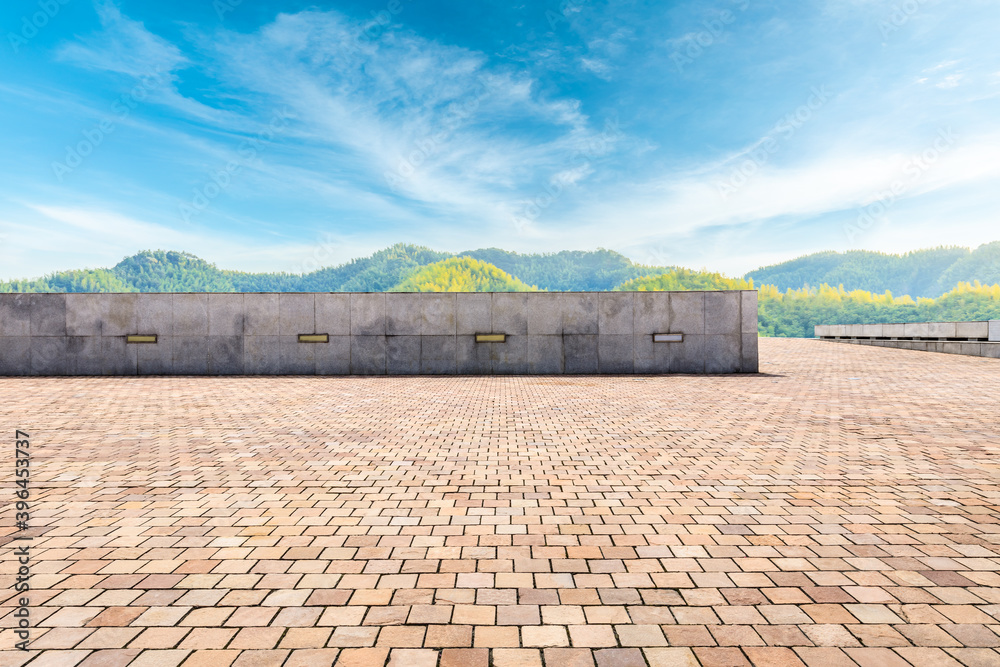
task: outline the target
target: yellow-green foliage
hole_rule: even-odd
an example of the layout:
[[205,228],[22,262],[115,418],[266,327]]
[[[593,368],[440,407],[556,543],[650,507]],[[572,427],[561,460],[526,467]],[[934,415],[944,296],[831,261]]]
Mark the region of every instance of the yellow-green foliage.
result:
[[825,284],[817,288],[790,289],[783,293],[773,286],[763,285],[759,291],[759,326],[761,335],[807,337],[814,336],[813,327],[818,324],[892,323],[930,321],[979,321],[1000,318],[1000,284],[991,286],[960,282],[955,288],[936,299],[919,298],[915,301],[909,296],[895,297],[888,291],[880,295],[861,290],[846,291],[842,286],[835,288]]
[[673,291],[696,290],[745,290],[754,288],[752,280],[734,279],[728,278],[718,273],[712,273],[681,268],[658,275],[642,277],[627,281],[616,287],[614,291]]
[[396,292],[515,292],[538,291],[536,286],[530,286],[506,273],[493,265],[470,257],[455,257],[427,265],[417,270],[390,290]]

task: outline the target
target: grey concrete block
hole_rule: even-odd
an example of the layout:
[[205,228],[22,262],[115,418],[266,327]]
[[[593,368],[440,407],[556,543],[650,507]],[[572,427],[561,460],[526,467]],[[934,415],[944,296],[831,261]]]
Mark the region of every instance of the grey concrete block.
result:
[[66,336],[66,294],[32,294],[30,298],[30,335],[35,336]]
[[599,296],[599,320],[598,331],[601,336],[610,335],[626,335],[630,336],[628,347],[632,346],[631,337],[634,331],[634,292],[601,292]]
[[455,293],[424,293],[416,295],[420,304],[422,315],[422,320],[420,333],[424,336],[455,336],[457,331],[457,321],[456,316],[457,302]]
[[499,375],[510,374],[525,374],[530,372],[528,361],[528,337],[523,335],[508,336],[505,343],[489,343],[490,349],[492,372]]
[[[187,338],[195,336],[207,336],[209,331],[208,324],[208,294],[179,293],[173,295],[172,308],[173,312],[172,317],[173,324],[172,335],[182,338]],[[193,371],[193,373],[202,373],[207,372],[207,365],[204,371]],[[186,341],[182,344],[186,347],[190,344]],[[175,358],[175,368],[177,360]]]
[[457,337],[453,335],[429,335],[421,337],[420,364],[420,370],[421,374],[442,375],[453,375],[457,373]]
[[[670,350],[675,343],[654,343],[652,333],[638,333],[633,336],[635,373],[661,374],[669,372],[670,356]],[[636,293],[638,297],[642,293]]]
[[[244,332],[244,295],[240,293],[214,293],[208,295],[208,317],[209,325],[208,332],[209,336],[242,336]],[[242,348],[239,353],[242,357]]]
[[0,336],[6,336],[17,337],[30,335],[31,294],[8,294],[0,294]]
[[594,334],[565,334],[563,340],[564,372],[568,374],[597,374],[599,369],[598,358],[598,336]]
[[990,358],[1000,359],[1000,343],[995,343],[992,342],[988,343],[981,344],[981,356]]
[[279,336],[297,336],[304,333],[317,333],[315,329],[315,300],[313,294],[282,293],[278,295],[279,299]]
[[755,373],[759,372],[759,339],[757,334],[742,334],[741,366],[740,371],[743,373]]
[[456,293],[456,327],[458,335],[467,335],[479,333],[492,333],[492,293]]
[[934,323],[926,323],[926,329],[930,337],[945,338],[950,338],[957,337],[957,323],[951,322],[936,322]]
[[977,356],[981,356],[981,343],[960,343],[961,349],[960,353],[964,355]]
[[67,374],[67,360],[66,360],[68,341],[66,336],[39,335],[31,337],[31,375],[38,376],[63,376]]
[[101,337],[97,334],[87,336],[67,336],[66,355],[66,374],[73,376],[87,376],[102,375],[102,350]]
[[487,375],[491,373],[491,343],[476,343],[473,335],[459,335],[456,342],[457,350],[456,349],[457,365],[456,370],[458,374],[469,375]]
[[698,335],[705,333],[705,296],[703,292],[689,292],[679,293],[675,292],[670,294],[670,312],[671,332],[682,333],[686,335]]
[[561,374],[563,370],[563,337],[559,335],[527,335],[528,345],[527,355],[529,372],[533,374]]
[[[104,299],[109,295],[94,293],[74,293],[66,295],[66,335],[77,337],[84,336],[100,336],[102,332],[102,324],[104,309]],[[96,357],[98,369],[100,362],[99,345]]]
[[386,293],[385,298],[385,334],[391,336],[420,336],[423,324],[422,305],[419,294],[407,293]]
[[322,344],[299,343],[297,335],[279,335],[280,359],[279,373],[283,375],[315,375],[315,348]]
[[742,356],[741,351],[742,345],[741,334],[735,333],[733,334],[711,334],[705,336],[705,372],[715,374],[740,373],[742,366]]
[[[327,344],[314,344],[314,353],[317,375],[349,375],[351,355],[350,336],[344,335],[331,335]],[[344,300],[345,305],[349,308],[349,301]],[[345,323],[349,326],[349,322]]]
[[385,293],[352,293],[350,297],[351,307],[351,334],[357,336],[384,336],[386,332],[386,308]]
[[861,335],[867,337],[882,337],[883,333],[883,325],[879,324],[863,324],[861,327]]
[[599,293],[564,293],[559,295],[560,308],[562,312],[562,334],[594,335],[599,333]]
[[[279,295],[275,293],[246,293],[244,297],[244,335],[251,336],[279,336]],[[255,345],[259,343],[263,345],[265,341],[258,341]],[[270,368],[266,364],[261,368]]]
[[963,354],[963,350],[962,346],[963,344],[955,342],[946,342],[942,343],[943,347],[940,351],[948,354]]
[[671,347],[670,368],[670,373],[705,373],[705,336],[697,334],[685,334],[683,342],[677,343],[668,343]]
[[[113,336],[103,335],[101,339],[102,353],[102,375],[107,376],[133,376],[137,374],[137,351],[138,345],[126,343],[125,335]],[[121,325],[120,319],[115,326]],[[109,320],[105,319],[105,324]]]
[[[102,294],[103,313],[102,318],[102,336],[121,336],[137,333],[137,324],[138,304],[140,295],[136,293],[126,293],[124,294]],[[156,333],[170,334],[170,331]]]
[[20,376],[31,375],[31,338],[27,336],[2,336],[0,340],[0,376]]
[[[281,341],[277,335],[244,336],[244,365],[245,373],[251,375],[276,375],[281,373]],[[274,323],[277,327],[277,310],[275,309]]]
[[980,322],[960,322],[956,323],[956,329],[957,337],[964,338],[979,338],[988,339],[989,335],[989,322],[984,321]]
[[991,342],[1000,342],[1000,320],[990,320],[988,324],[988,340]]
[[542,293],[531,296],[527,303],[527,335],[531,336],[538,335],[561,335],[563,331],[563,318],[562,307],[564,303],[568,304],[562,297],[563,295],[556,293]]
[[[208,373],[212,375],[244,375],[244,348],[243,335],[215,335],[208,338],[209,365]],[[239,316],[242,324],[242,310]]]
[[600,334],[598,340],[599,373],[634,373],[634,342],[632,334]]
[[315,302],[316,333],[326,333],[332,336],[349,336],[351,331],[350,322],[350,295],[341,293],[316,293]]
[[741,324],[741,292],[708,292],[703,295],[705,299],[704,324],[706,334],[724,334],[729,335],[742,333]]
[[[205,334],[198,336],[172,336],[172,349],[174,373],[181,375],[206,375],[209,370],[209,351],[208,338]],[[138,347],[136,344],[130,347]],[[207,308],[207,298],[205,304]]]
[[492,312],[492,333],[503,333],[514,336],[522,336],[527,335],[528,329],[527,321],[528,307],[528,295],[524,293],[494,293],[493,297]]
[[635,316],[634,321],[634,332],[637,336],[641,334],[667,333],[671,331],[669,292],[635,292],[634,297]]
[[390,375],[415,375],[420,373],[421,359],[421,337],[414,335],[388,335],[385,340],[385,372]]
[[758,324],[759,319],[758,308],[758,292],[754,290],[749,290],[740,292],[741,310],[741,333],[746,334],[757,334],[759,329]]
[[905,337],[905,324],[883,324],[883,336],[894,338]]
[[173,294],[160,294],[146,293],[137,295],[136,306],[136,320],[132,330],[122,333],[154,334],[161,336],[172,336],[173,328]]
[[[157,343],[153,344],[136,344],[129,346],[135,348],[137,360],[138,375],[146,376],[151,375],[169,375],[174,373],[173,354],[173,336],[169,335],[164,336],[158,334]],[[147,295],[151,296],[171,296],[169,295]],[[140,299],[140,312],[142,307]]]
[[[356,335],[351,337],[351,374],[364,375],[384,375],[386,371],[386,336]],[[352,300],[352,327],[354,310]]]

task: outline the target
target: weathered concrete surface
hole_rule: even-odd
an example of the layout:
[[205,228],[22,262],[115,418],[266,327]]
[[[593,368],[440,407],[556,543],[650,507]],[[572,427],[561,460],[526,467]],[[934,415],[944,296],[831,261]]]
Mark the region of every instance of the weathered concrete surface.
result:
[[[0,375],[314,375],[738,373],[757,372],[757,295],[753,291],[718,292],[504,293],[60,294],[0,295]],[[505,343],[475,343],[476,333],[505,333]],[[298,334],[328,333],[330,343],[299,343]],[[129,334],[157,334],[156,344],[127,344]],[[683,333],[683,342],[653,343],[654,333]]]
[[1000,320],[973,322],[938,322],[894,324],[817,325],[814,332],[817,337],[835,342],[912,350],[995,358],[1000,358]]

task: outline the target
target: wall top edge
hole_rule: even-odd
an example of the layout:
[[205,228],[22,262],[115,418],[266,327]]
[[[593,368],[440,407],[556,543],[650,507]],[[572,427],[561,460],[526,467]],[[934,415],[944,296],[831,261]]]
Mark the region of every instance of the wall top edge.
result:
[[879,322],[875,323],[831,324],[818,324],[814,326],[830,326],[834,327],[841,326],[864,326],[913,325],[917,324],[921,325],[938,324],[948,325],[951,324],[987,324],[992,321],[998,320],[977,320],[975,321],[931,321],[909,322]]

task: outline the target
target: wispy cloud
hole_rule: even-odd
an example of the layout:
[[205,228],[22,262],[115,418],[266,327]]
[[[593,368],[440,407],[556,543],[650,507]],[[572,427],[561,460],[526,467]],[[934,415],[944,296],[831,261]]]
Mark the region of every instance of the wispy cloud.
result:
[[86,68],[120,73],[136,77],[157,73],[170,72],[190,63],[178,47],[148,31],[142,23],[124,16],[116,5],[107,0],[103,0],[96,5],[102,30],[93,34],[79,37],[75,41],[65,44],[58,52],[59,57]]
[[[392,22],[366,34],[371,18],[340,11],[283,12],[277,3],[261,0],[255,15],[243,4],[223,21],[198,24],[180,7],[165,21],[163,8],[129,6],[130,16],[108,0],[97,2],[97,31],[72,30],[62,35],[47,80],[3,76],[0,90],[10,91],[11,145],[23,134],[25,144],[0,156],[7,200],[34,202],[31,209],[0,205],[10,237],[33,223],[52,230],[53,243],[74,245],[90,253],[170,246],[246,265],[268,258],[287,270],[332,235],[338,248],[368,252],[399,240],[454,250],[491,245],[538,251],[600,246],[628,249],[686,238],[691,258],[706,248],[716,249],[719,269],[770,253],[758,231],[780,229],[784,239],[821,239],[885,189],[941,127],[952,127],[959,138],[954,148],[907,186],[890,216],[912,215],[914,201],[945,214],[960,196],[984,209],[999,202],[988,183],[998,175],[992,157],[999,149],[1000,58],[982,47],[993,39],[984,2],[959,10],[941,2],[926,2],[884,38],[877,23],[894,10],[893,1],[804,4],[794,10],[740,1],[708,8],[696,3],[562,3],[553,22],[542,9],[522,5],[495,8],[502,19],[488,29],[450,23],[440,9],[409,2]],[[51,181],[49,165],[107,115],[114,99],[151,72],[163,72],[162,83],[108,135],[98,151],[62,185]],[[234,160],[241,170],[194,223],[178,218],[178,206]],[[724,8],[734,15],[693,66],[680,73],[670,63],[671,50],[692,44]],[[241,158],[241,147],[283,109],[291,113],[286,129],[251,159]],[[832,97],[789,134],[786,123],[820,83],[828,83]],[[723,198],[718,189],[740,168],[753,172]],[[520,228],[512,220],[542,199],[538,217]],[[20,167],[37,160],[44,153],[44,175]],[[610,119],[621,125],[612,141],[603,136]],[[44,101],[44,122],[36,120],[38,101]],[[885,241],[874,228],[866,239]],[[740,244],[716,243],[724,234]]]

